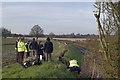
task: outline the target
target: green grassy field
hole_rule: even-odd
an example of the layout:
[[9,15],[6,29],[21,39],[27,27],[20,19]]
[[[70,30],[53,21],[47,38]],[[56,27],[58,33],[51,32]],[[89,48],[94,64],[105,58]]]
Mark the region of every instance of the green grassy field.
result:
[[[42,65],[36,66],[32,66],[26,69],[22,67],[22,66],[17,63],[16,62],[11,64],[11,65],[4,66],[2,70],[2,77],[5,78],[76,78],[80,76],[78,74],[74,72],[70,72],[66,67],[66,65],[58,61],[58,57],[60,54],[64,49],[68,49],[68,51],[65,55],[65,58],[69,58],[78,60],[78,61],[80,65],[83,61],[83,59],[82,55],[79,50],[74,47],[75,46],[69,45],[65,45],[62,43],[55,41],[53,41],[54,45],[54,52],[52,54],[54,61],[55,62],[46,62],[42,61]],[[4,49],[2,50],[6,50],[8,48],[3,47]],[[11,49],[10,49],[11,51],[13,50]],[[6,51],[5,54],[7,54]],[[14,52],[13,54],[15,55]],[[8,57],[9,59],[9,56]]]
[[15,51],[15,40],[16,42],[17,38],[2,38],[2,66],[4,66],[15,63],[15,56],[16,58]]
[[65,55],[66,58],[72,59],[76,59],[80,65],[81,64],[83,63],[83,56],[78,49],[77,49],[72,45],[68,45],[67,48],[68,46],[68,51]]
[[12,38],[6,39],[8,38],[3,38],[2,41],[2,54],[4,55],[6,53],[10,53],[14,51],[15,51],[15,40],[16,42],[17,38]]

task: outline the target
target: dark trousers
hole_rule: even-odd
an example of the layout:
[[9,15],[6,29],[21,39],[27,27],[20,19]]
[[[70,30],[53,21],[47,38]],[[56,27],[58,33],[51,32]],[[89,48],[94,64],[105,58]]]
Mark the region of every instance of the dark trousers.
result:
[[36,56],[35,55],[37,56],[38,51],[36,49],[32,49],[32,56]]
[[16,60],[18,63],[18,51],[16,49]]
[[70,67],[70,71],[78,71],[78,75],[79,74],[81,70],[80,69],[79,67],[73,66],[74,67]]
[[21,64],[22,64],[24,57],[24,52],[18,52],[18,63]]
[[52,58],[51,53],[47,53],[46,59],[47,58],[46,60],[48,61],[48,55],[49,57],[52,62]]
[[26,52],[26,57],[28,58],[30,56],[30,52]]

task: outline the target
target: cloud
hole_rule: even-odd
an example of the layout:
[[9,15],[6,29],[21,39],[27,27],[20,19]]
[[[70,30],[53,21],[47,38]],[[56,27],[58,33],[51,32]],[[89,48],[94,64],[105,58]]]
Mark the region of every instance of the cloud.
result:
[[2,3],[0,1],[0,27],[2,27]]
[[[90,23],[95,23],[93,22],[94,18],[92,12],[92,8],[91,10],[85,7],[86,8],[80,8],[82,7],[75,8],[70,5],[67,7],[56,6],[52,5],[54,6],[48,5],[47,6],[41,5],[35,6],[35,4],[31,5],[13,5],[9,6],[4,4],[2,10],[3,8],[3,25],[8,26],[12,26],[14,27],[10,27],[8,28],[12,28],[13,32],[18,31],[20,30],[20,27],[26,26],[26,28],[30,28],[30,26],[33,26],[35,24],[39,24],[43,26],[44,26],[45,32],[47,33],[51,32],[60,33],[64,31],[62,30],[67,30],[64,32],[68,33],[72,31],[77,32],[79,32],[83,30],[79,30],[83,27],[85,27],[87,28],[88,25],[95,26]],[[16,28],[13,26],[18,26],[19,28],[19,30]],[[23,33],[25,33],[26,32],[24,29]],[[86,25],[86,20],[87,21],[90,21],[88,22],[87,23]],[[70,29],[68,31],[68,28],[72,28]],[[75,29],[73,31],[73,28],[77,28]],[[30,32],[28,31],[27,31],[28,34]],[[59,31],[57,30],[58,28],[59,30]],[[86,28],[82,28],[84,29]],[[80,29],[77,29],[78,28]]]
[[[10,7],[3,7],[3,15],[4,13],[3,17],[8,17],[6,16],[11,17],[17,17],[15,16],[19,17],[24,16],[34,17],[49,18],[47,19],[54,18],[58,19],[69,18],[80,18],[80,17],[83,18],[91,18],[91,11],[80,9],[71,9],[65,8],[51,7],[44,7],[46,6],[42,7],[36,7],[22,6],[14,6]],[[79,15],[83,15],[81,16],[79,17]]]
[[3,2],[95,2],[95,0],[0,0]]

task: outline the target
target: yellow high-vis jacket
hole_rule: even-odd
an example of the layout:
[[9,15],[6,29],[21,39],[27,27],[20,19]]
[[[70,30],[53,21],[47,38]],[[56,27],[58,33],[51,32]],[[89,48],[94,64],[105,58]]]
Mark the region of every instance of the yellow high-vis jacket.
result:
[[24,42],[20,41],[18,43],[18,52],[24,52],[25,50],[25,46]]
[[69,67],[79,67],[79,66],[76,60],[70,60],[69,63],[70,63]]
[[25,43],[25,52],[30,52],[31,51],[29,47],[29,44]]

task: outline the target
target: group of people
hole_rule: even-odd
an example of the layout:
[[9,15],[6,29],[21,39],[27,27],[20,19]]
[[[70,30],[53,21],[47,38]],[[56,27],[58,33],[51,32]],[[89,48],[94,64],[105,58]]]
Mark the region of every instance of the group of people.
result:
[[[49,37],[47,38],[45,43],[44,44],[40,43],[43,41],[39,41],[39,44],[35,39],[34,37],[32,41],[28,40],[25,42],[24,37],[19,37],[17,41],[16,42],[16,47],[15,49],[17,53],[17,62],[22,65],[22,66],[26,68],[32,65],[32,64],[35,65],[35,64],[40,65],[41,63],[41,56],[43,60],[44,58],[44,61],[48,61],[48,56],[52,62],[53,60],[51,54],[53,51],[53,43],[51,42]],[[73,59],[69,60],[71,61],[65,61],[65,63],[67,62],[67,65],[66,65],[68,69],[69,67],[70,71],[78,71],[78,75],[80,72],[80,70],[77,60]],[[64,54],[68,51],[66,50],[65,50],[62,55],[59,56],[59,61],[63,62],[63,60]],[[46,55],[44,54],[45,52],[46,54]]]
[[[28,40],[25,42],[24,37],[18,37],[18,40],[16,41],[16,45],[15,49],[17,53],[17,61],[18,63],[23,65],[25,59],[32,57],[36,58],[38,62],[39,61],[40,63],[40,59],[41,55],[43,60],[44,58],[44,61],[48,61],[48,57],[50,57],[50,60],[53,61],[52,58],[51,54],[53,51],[53,43],[51,42],[49,37],[47,38],[45,43],[44,44],[44,45],[40,43],[43,41],[39,41],[39,44],[35,39],[34,37],[32,41]],[[46,57],[44,53],[48,53],[46,55]]]

